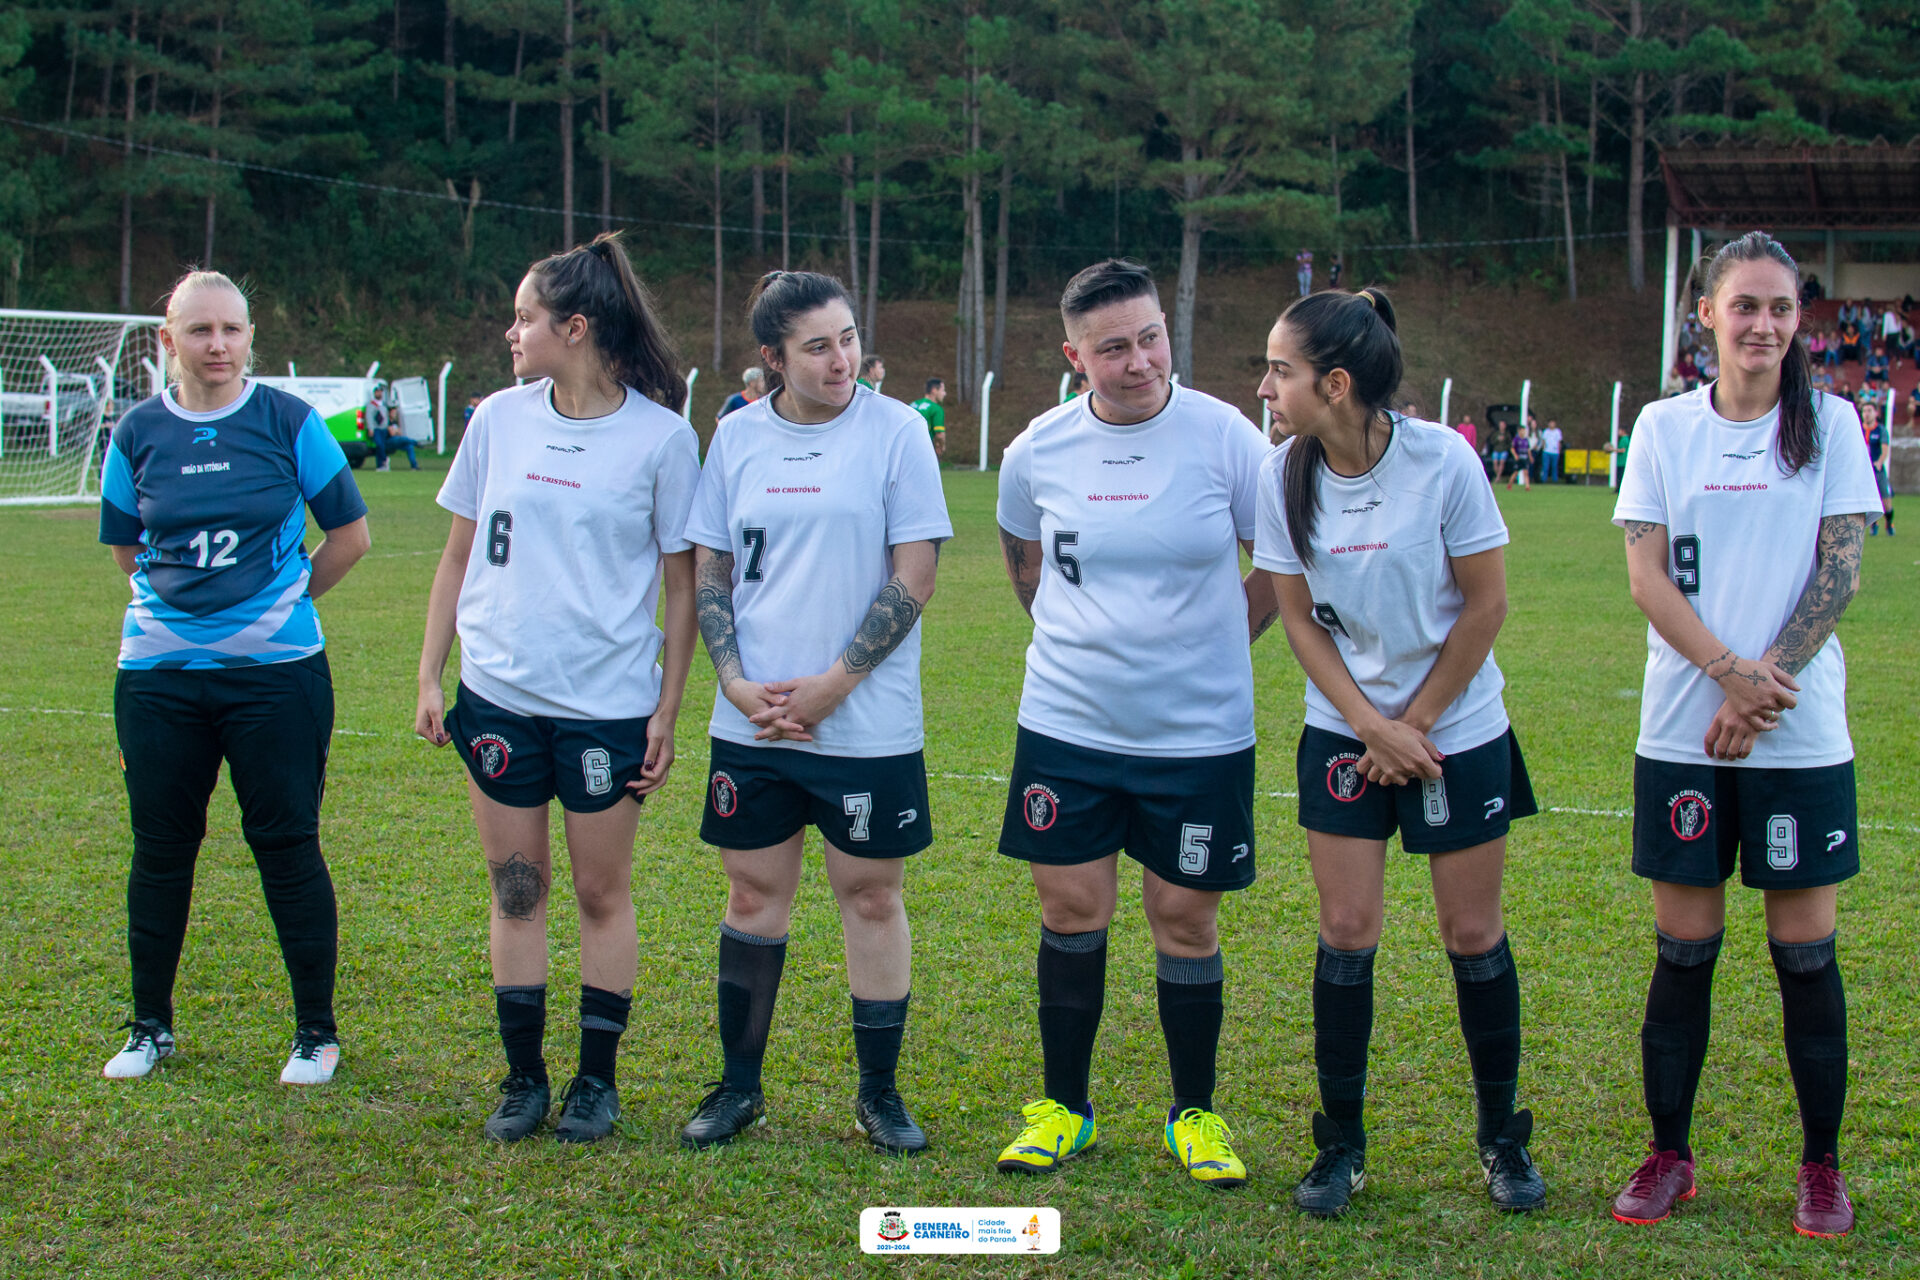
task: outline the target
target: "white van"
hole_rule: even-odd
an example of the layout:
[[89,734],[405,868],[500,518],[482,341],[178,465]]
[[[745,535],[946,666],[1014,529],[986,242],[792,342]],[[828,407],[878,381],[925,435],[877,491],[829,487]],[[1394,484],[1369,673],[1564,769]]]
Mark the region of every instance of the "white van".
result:
[[430,392],[425,377],[403,378],[390,383],[383,378],[252,375],[254,381],[296,396],[314,406],[355,469],[374,452],[364,413],[376,387],[387,387],[389,405],[406,434],[418,443],[432,440],[434,434]]

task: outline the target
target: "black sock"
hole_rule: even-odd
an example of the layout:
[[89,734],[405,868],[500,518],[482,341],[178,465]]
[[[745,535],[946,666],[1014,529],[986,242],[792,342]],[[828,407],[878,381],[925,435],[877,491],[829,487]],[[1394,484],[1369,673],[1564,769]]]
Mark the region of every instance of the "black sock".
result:
[[764,938],[731,927],[722,922],[719,948],[718,1015],[723,1054],[723,1080],[734,1088],[752,1093],[761,1090],[761,1068],[770,1032],[775,1001],[784,966],[788,937]]
[[1036,966],[1039,1001],[1038,1018],[1043,1054],[1045,1096],[1083,1114],[1090,1114],[1089,1081],[1092,1052],[1103,1007],[1107,949],[1106,928],[1074,934],[1057,934],[1043,926]]
[[859,1096],[867,1101],[895,1087],[897,1066],[909,1007],[910,995],[897,1000],[881,1001],[852,997],[852,1021],[855,1049],[860,1073]]
[[1691,1160],[1690,1131],[1693,1106],[1709,1040],[1713,975],[1725,929],[1699,941],[1678,939],[1657,931],[1657,960],[1650,984],[1641,1036],[1644,1099],[1653,1126],[1653,1140],[1656,1150],[1677,1152],[1682,1159]]
[[311,837],[287,846],[253,851],[290,980],[297,1025],[335,1032],[333,997],[337,961],[338,925],[335,892],[317,839]]
[[1158,1010],[1168,1053],[1175,1116],[1191,1107],[1212,1112],[1218,1045],[1224,1010],[1223,996],[1224,970],[1222,954],[1217,949],[1211,956],[1200,958],[1177,957],[1156,952]]
[[1803,1162],[1817,1163],[1829,1157],[1838,1165],[1837,1140],[1843,1116],[1848,1078],[1847,1010],[1843,983],[1835,955],[1835,935],[1814,942],[1791,944],[1768,939],[1781,993],[1786,1054],[1799,1103],[1803,1130]]
[[1458,1011],[1474,1078],[1477,1107],[1476,1141],[1484,1147],[1496,1140],[1514,1110],[1521,1045],[1520,994],[1516,970],[1507,937],[1503,934],[1496,946],[1481,954],[1465,956],[1448,952],[1455,979]]
[[135,1020],[153,1020],[171,1029],[174,1015],[172,993],[189,916],[198,844],[162,845],[135,839],[127,886],[128,940]]
[[617,1047],[621,1036],[625,1030],[631,1007],[632,997],[582,984],[580,1000],[581,1039],[579,1057],[579,1074],[595,1076],[610,1085],[615,1083]]
[[510,1072],[530,1077],[543,1084],[549,1082],[543,1055],[547,987],[542,985],[495,986],[496,1010],[502,1042]]
[[1332,948],[1322,939],[1318,945],[1313,983],[1314,1056],[1323,1113],[1338,1124],[1347,1143],[1364,1150],[1366,1140],[1363,1114],[1366,1089],[1367,1058],[1374,1013],[1373,968],[1378,945],[1349,951]]

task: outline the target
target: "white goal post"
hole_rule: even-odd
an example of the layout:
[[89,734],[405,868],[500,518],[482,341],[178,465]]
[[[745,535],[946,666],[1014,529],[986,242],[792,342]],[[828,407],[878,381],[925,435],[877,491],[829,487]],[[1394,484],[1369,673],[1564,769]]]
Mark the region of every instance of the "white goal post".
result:
[[159,391],[161,359],[158,337],[163,317],[0,309],[0,505],[85,501],[98,498],[103,439],[126,407]]

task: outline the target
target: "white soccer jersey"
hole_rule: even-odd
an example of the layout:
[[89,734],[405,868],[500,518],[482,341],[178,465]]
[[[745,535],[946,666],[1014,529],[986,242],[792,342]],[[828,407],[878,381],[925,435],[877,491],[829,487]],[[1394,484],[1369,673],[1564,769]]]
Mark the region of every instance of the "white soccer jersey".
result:
[[[1449,561],[1504,546],[1510,538],[1476,454],[1459,433],[1436,423],[1399,416],[1384,454],[1367,474],[1349,479],[1321,466],[1311,568],[1296,559],[1284,510],[1283,467],[1295,440],[1284,443],[1261,470],[1255,564],[1277,574],[1304,575],[1312,595],[1316,621],[1330,633],[1347,669],[1372,706],[1389,720],[1403,716],[1437,659],[1466,603]],[[1504,678],[1491,653],[1460,695],[1444,710],[1427,736],[1448,755],[1481,745],[1503,734],[1509,725],[1502,698]],[[1326,695],[1308,679],[1305,690],[1306,724],[1351,737],[1358,736]]]
[[602,418],[569,420],[553,409],[548,379],[496,392],[477,408],[437,500],[442,507],[478,525],[458,603],[462,682],[482,697],[517,714],[572,719],[627,719],[651,715],[659,704],[662,636],[655,621],[663,554],[690,548],[681,531],[698,481],[697,437],[680,417],[628,387],[622,407]]
[[[1881,507],[1857,413],[1845,399],[1817,392],[1816,457],[1791,478],[1782,473],[1776,445],[1778,409],[1745,424],[1724,419],[1713,410],[1709,387],[1647,405],[1639,415],[1613,522],[1651,522],[1667,527],[1671,576],[1706,627],[1737,655],[1756,660],[1768,649],[1790,616],[1814,568],[1820,521],[1827,516],[1858,513],[1878,517]],[[1844,763],[1853,756],[1845,709],[1845,661],[1838,636],[1834,635],[1795,678],[1802,688],[1773,731],[1759,734],[1747,759],[1715,763],[1747,767],[1802,768]],[[1698,764],[1706,759],[1703,742],[1708,726],[1725,699],[1721,689],[1649,628],[1638,753],[1652,760]]]
[[998,524],[1015,537],[1039,542],[1043,566],[1032,610],[1034,623],[1018,723],[1035,732],[1084,747],[1135,756],[1202,757],[1237,752],[1255,743],[1246,602],[1239,575],[1238,541],[1254,535],[1254,486],[1269,443],[1237,409],[1202,393],[1176,385],[1164,410],[1144,423],[1117,427],[1094,416],[1090,396],[1080,396],[1034,419],[1005,451],[999,481]]
[[[826,424],[797,425],[774,414],[770,395],[722,419],[712,441],[686,532],[690,542],[733,554],[733,609],[743,672],[750,681],[770,682],[824,673],[840,658],[893,572],[892,546],[952,537],[939,470],[923,419],[907,405],[858,386],[850,406]],[[722,740],[844,757],[882,757],[918,751],[924,742],[920,680],[921,629],[919,624],[812,733],[813,742],[755,742],[756,727],[717,691],[710,732]]]

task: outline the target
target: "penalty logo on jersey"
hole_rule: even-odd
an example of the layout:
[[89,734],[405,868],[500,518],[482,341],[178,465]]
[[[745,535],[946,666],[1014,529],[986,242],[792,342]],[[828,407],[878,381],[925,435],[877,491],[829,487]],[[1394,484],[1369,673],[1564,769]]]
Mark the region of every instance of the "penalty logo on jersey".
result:
[[1670,826],[1675,836],[1684,841],[1693,841],[1704,835],[1709,828],[1711,816],[1711,802],[1700,792],[1689,789],[1679,793],[1670,799]]
[[736,784],[729,774],[723,771],[714,772],[711,782],[711,803],[716,814],[723,818],[731,817],[738,810],[739,796]]
[[1057,821],[1059,809],[1059,797],[1055,791],[1043,784],[1035,783],[1028,786],[1023,793],[1023,813],[1028,826],[1036,832],[1045,832]]
[[1339,802],[1348,803],[1355,801],[1363,794],[1368,784],[1367,779],[1356,769],[1360,755],[1349,752],[1332,757],[1328,762],[1326,784],[1330,795]]
[[489,733],[478,735],[470,741],[470,752],[478,768],[483,775],[491,779],[499,778],[506,770],[510,762],[511,747],[509,741],[496,734]]

